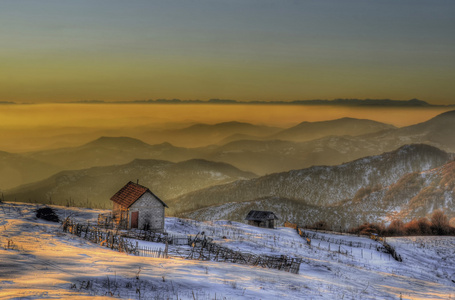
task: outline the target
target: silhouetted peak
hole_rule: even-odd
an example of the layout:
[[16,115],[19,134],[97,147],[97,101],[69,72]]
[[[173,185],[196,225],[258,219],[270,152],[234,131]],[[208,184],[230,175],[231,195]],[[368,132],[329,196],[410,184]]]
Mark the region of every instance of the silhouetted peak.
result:
[[426,127],[430,126],[437,130],[438,129],[446,130],[450,129],[451,131],[451,125],[455,123],[455,110],[451,110],[453,111],[448,111],[440,114],[427,121],[417,124],[408,126],[407,128],[418,128],[416,129],[421,130],[422,126]]
[[175,146],[168,142],[164,142],[157,145],[159,146],[169,148],[173,147]]
[[254,125],[247,123],[235,121],[231,121],[229,122],[225,122],[213,124],[205,124],[199,123],[201,124],[195,124],[187,128],[196,129],[206,129],[210,128],[217,129],[224,129],[242,127],[253,127]]
[[424,152],[431,153],[429,152],[442,153],[447,153],[442,150],[436,147],[425,144],[406,144],[408,145],[404,145],[397,149],[388,153],[396,153],[400,154],[416,152]]
[[147,144],[142,141],[138,139],[127,137],[113,137],[103,136],[93,141],[86,144],[88,146],[108,146],[106,147],[115,146],[126,146],[124,145],[133,146],[145,146],[149,145]]
[[448,111],[440,114],[431,119],[432,120],[447,119],[449,118],[455,120],[455,110],[451,110],[453,111]]
[[342,117],[344,118],[339,118],[337,119],[320,121],[310,122],[306,121],[302,122],[295,126],[295,127],[311,125],[325,125],[342,124],[347,123],[345,124],[355,123],[359,123],[359,124],[363,123],[367,123],[381,125],[393,127],[393,126],[388,124],[372,120],[366,119],[361,119],[349,117]]

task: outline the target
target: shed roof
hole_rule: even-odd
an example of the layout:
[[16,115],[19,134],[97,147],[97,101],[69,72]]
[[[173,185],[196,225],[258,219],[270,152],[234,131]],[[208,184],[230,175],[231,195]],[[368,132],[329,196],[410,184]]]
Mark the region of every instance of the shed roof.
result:
[[129,208],[135,202],[143,195],[147,192],[151,193],[153,196],[163,204],[163,206],[168,207],[161,199],[151,192],[148,188],[130,181],[123,187],[113,196],[112,196],[110,200],[126,208]]
[[278,219],[278,218],[273,212],[269,211],[261,211],[251,210],[246,217],[245,220],[252,221],[263,221],[267,220]]

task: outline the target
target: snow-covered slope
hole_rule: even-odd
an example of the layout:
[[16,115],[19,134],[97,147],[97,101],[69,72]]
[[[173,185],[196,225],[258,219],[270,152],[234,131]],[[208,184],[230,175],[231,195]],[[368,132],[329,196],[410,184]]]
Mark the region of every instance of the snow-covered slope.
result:
[[[41,299],[45,298],[74,299],[104,299],[112,297],[127,299],[311,299],[408,299],[449,299],[455,297],[453,250],[455,243],[455,237],[424,237],[387,239],[402,257],[404,262],[397,262],[387,254],[377,250],[378,243],[367,238],[347,235],[337,235],[317,232],[312,238],[310,245],[291,228],[263,229],[228,221],[203,222],[174,218],[166,218],[166,230],[172,234],[195,234],[203,231],[217,243],[235,250],[270,255],[288,255],[304,259],[298,275],[276,270],[222,262],[188,260],[181,258],[160,259],[148,257],[140,257],[117,252],[68,234],[62,233],[60,224],[48,222],[35,218],[36,205],[26,204],[2,203],[0,210],[0,299]],[[55,207],[61,217],[70,215],[80,222],[94,221],[99,211],[93,210]],[[172,253],[183,252],[190,246],[179,246],[179,249],[170,249]],[[151,244],[152,247],[165,247],[161,244]]]
[[281,197],[266,197],[249,201],[225,203],[182,213],[180,216],[201,220],[228,219],[241,222],[250,210],[266,210],[275,212],[281,218],[277,221],[282,224],[286,221],[301,224],[312,224],[318,221],[324,221],[335,229],[351,228],[366,222],[389,222],[396,218],[406,221],[431,215],[434,211],[440,209],[444,210],[449,218],[455,217],[455,161],[451,161],[443,165],[426,171],[407,173],[396,181],[387,186],[367,187],[361,188],[349,199],[330,205],[315,205],[299,201],[295,199],[289,199]]

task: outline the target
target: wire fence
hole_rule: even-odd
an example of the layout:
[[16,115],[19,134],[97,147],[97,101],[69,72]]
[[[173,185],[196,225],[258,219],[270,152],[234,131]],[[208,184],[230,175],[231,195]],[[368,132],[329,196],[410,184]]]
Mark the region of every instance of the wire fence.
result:
[[[377,236],[370,236],[371,239],[378,243],[366,243],[350,241],[343,240],[332,237],[327,237],[321,234],[306,231],[294,224],[290,223],[286,227],[294,228],[300,236],[306,240],[308,245],[311,245],[312,240],[318,240],[329,243],[329,252],[331,244],[338,245],[338,252],[342,253],[341,252],[341,245],[357,248],[367,249],[371,249],[375,250],[379,252],[383,252],[388,254],[398,262],[402,262],[402,257],[396,251],[394,247],[387,243],[384,239]],[[363,256],[363,249],[362,254]],[[331,249],[337,249],[336,248]]]

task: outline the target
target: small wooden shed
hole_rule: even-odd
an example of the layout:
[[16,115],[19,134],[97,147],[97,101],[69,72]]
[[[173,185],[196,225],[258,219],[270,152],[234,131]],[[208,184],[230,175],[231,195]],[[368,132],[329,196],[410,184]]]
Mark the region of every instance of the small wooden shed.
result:
[[157,231],[164,231],[165,208],[168,207],[166,204],[146,187],[130,181],[113,196],[109,199],[113,202],[113,216],[115,221],[123,227],[128,229],[133,228],[145,229]]
[[258,226],[256,227],[272,228],[276,228],[276,224],[275,220],[278,220],[278,218],[273,212],[269,211],[261,211],[251,210],[246,217],[245,220],[247,220],[249,225]]

